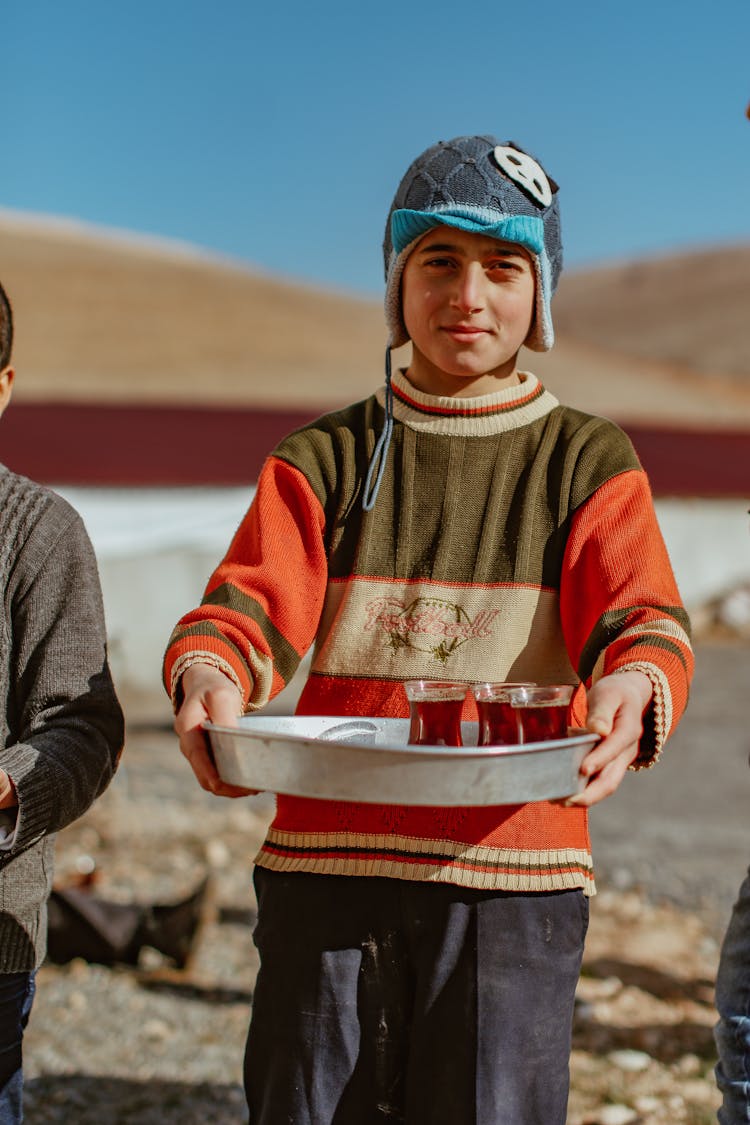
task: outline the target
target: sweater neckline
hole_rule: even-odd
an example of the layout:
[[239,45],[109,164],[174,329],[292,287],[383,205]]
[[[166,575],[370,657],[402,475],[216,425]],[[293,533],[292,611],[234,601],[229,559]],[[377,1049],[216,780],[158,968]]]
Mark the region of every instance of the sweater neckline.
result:
[[[412,429],[440,434],[460,436],[480,436],[513,430],[544,417],[559,404],[557,399],[547,391],[535,375],[529,372],[519,372],[520,384],[486,395],[474,397],[456,397],[432,395],[420,391],[411,384],[403,371],[396,371],[392,377],[394,418]],[[380,388],[377,395],[379,403],[384,404],[385,388]]]

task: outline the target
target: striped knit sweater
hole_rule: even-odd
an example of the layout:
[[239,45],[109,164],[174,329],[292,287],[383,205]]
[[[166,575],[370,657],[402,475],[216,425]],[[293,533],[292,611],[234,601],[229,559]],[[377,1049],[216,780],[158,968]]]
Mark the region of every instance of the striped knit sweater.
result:
[[[406,716],[408,710],[401,681],[419,677],[467,681],[527,680],[575,684],[572,722],[585,720],[586,685],[616,670],[639,669],[650,678],[654,691],[636,766],[652,764],[685,707],[692,662],[687,622],[654,512],[649,485],[627,437],[612,423],[563,406],[529,373],[518,386],[481,398],[459,399],[425,395],[398,373],[393,380],[395,422],[387,466],[373,512],[362,511],[362,485],[383,418],[383,392],[311,424],[284,439],[263,467],[254,501],[208,586],[201,607],[185,616],[175,630],[165,659],[166,682],[175,697],[182,672],[195,661],[209,661],[233,678],[249,710],[261,707],[289,681],[304,654],[314,644],[311,672],[298,703],[299,714]],[[410,807],[314,800],[279,795],[277,813],[256,862],[271,869],[439,880],[474,887],[532,891],[579,887],[594,893],[586,811],[545,802],[516,806],[457,808]],[[467,698],[464,718],[477,717]]]

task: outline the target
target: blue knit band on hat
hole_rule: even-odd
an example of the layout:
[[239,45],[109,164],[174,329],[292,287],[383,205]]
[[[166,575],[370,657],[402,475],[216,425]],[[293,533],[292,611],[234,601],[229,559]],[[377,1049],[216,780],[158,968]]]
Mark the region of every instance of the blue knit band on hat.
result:
[[535,254],[545,254],[544,227],[542,219],[534,216],[512,215],[498,218],[497,212],[486,208],[459,207],[436,208],[429,212],[401,209],[394,211],[391,216],[391,239],[396,255],[400,253],[429,230],[439,225],[446,225],[522,246]]

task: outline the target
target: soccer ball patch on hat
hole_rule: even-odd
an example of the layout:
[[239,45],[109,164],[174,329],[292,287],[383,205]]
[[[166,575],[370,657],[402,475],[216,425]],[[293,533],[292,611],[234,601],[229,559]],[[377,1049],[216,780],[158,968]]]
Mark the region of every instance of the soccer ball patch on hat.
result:
[[533,157],[510,146],[504,145],[497,145],[493,152],[493,157],[501,171],[514,181],[543,207],[549,206],[553,198],[553,192],[550,182],[543,169]]

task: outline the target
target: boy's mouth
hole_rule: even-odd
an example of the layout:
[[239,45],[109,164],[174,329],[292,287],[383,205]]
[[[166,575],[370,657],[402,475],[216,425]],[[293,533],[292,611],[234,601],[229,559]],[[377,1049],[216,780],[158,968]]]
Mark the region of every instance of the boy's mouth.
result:
[[443,331],[456,341],[469,342],[489,333],[489,329],[474,325],[449,325],[443,326]]

